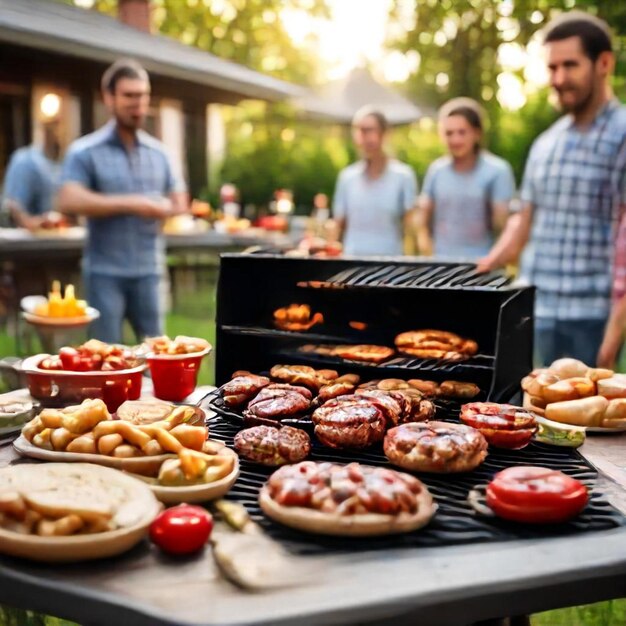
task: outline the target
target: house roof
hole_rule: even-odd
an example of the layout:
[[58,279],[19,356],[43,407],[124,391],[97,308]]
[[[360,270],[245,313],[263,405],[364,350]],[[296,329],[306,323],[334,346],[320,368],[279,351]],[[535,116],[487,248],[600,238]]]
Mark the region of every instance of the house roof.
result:
[[47,0],[0,0],[0,42],[11,43],[36,49],[109,63],[122,56],[132,57],[140,61],[151,74],[173,78],[230,92],[241,98],[279,100],[304,94],[303,88],[258,72],[166,37],[145,33],[126,25],[111,17],[93,10],[87,10]]
[[304,115],[325,119],[333,123],[350,124],[355,113],[361,108],[368,105],[383,112],[391,125],[400,125],[410,123],[423,116],[423,111],[417,106],[393,89],[378,82],[366,68],[356,68],[343,78],[326,84],[319,88],[294,99],[293,103]]

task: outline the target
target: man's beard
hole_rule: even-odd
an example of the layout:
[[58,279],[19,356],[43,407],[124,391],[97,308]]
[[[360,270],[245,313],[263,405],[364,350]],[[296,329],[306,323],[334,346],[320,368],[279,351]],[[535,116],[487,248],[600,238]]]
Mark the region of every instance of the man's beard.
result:
[[559,103],[561,107],[564,111],[568,113],[577,114],[582,112],[586,110],[589,106],[593,99],[594,94],[594,90],[592,86],[583,98],[574,102],[570,104],[564,104],[559,97]]
[[136,131],[142,128],[145,120],[145,117],[136,122],[130,118],[117,117],[117,124],[126,130],[131,131]]

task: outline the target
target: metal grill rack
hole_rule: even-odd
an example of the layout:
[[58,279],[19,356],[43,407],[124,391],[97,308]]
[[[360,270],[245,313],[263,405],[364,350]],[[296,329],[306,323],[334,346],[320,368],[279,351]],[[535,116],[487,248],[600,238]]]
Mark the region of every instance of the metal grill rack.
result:
[[[439,382],[451,379],[476,383],[489,399],[506,401],[532,367],[533,309],[534,289],[513,287],[507,277],[500,273],[478,274],[475,265],[467,263],[447,263],[405,259],[307,259],[268,255],[222,254],[218,290],[216,365],[216,382],[223,385],[235,370],[264,371],[279,363],[295,363],[335,369],[341,374],[352,372],[373,378],[428,378]],[[352,361],[313,352],[300,352],[306,344],[369,344],[393,347],[395,338],[400,332],[436,327],[476,340],[480,354],[463,361],[421,359],[397,354],[381,364]],[[325,321],[306,332],[290,332],[274,328],[273,315],[275,310],[293,303],[308,304],[312,311],[322,313]]]
[[[227,497],[241,502],[248,510],[252,517],[269,535],[278,540],[292,552],[300,554],[321,554],[407,547],[428,547],[520,539],[533,539],[611,529],[625,524],[625,518],[605,500],[602,494],[594,491],[597,473],[575,450],[532,443],[521,451],[490,449],[488,458],[479,468],[467,474],[417,474],[433,495],[439,507],[437,514],[428,526],[416,532],[397,536],[374,538],[339,538],[316,536],[289,529],[268,519],[261,511],[257,501],[258,492],[273,470],[242,459],[240,477]],[[477,515],[467,501],[468,492],[477,486],[486,484],[495,473],[509,466],[519,464],[544,466],[559,470],[584,482],[591,490],[590,502],[584,512],[572,522],[553,526],[539,526],[516,524]],[[390,466],[379,446],[363,451],[345,451],[329,449],[313,442],[311,460],[345,463],[353,461],[371,465]],[[216,413],[208,421],[211,437],[222,441],[231,446],[239,426],[227,422]]]

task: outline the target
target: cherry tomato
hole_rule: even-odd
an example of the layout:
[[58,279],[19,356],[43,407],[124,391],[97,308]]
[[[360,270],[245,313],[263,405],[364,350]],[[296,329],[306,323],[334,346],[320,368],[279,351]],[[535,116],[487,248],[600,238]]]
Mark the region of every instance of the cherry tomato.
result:
[[63,365],[63,369],[67,370],[76,371],[80,370],[80,364],[81,356],[79,352],[75,349],[71,347],[62,347],[59,351],[59,357]]
[[558,471],[540,467],[526,466],[509,467],[495,475],[486,490],[487,503],[496,515],[509,520],[528,523],[556,523],[568,521],[579,514],[588,502],[587,488],[579,481]]
[[150,527],[150,538],[157,546],[166,552],[179,555],[192,553],[202,549],[209,537],[213,527],[213,518],[206,510],[199,506],[180,504],[161,513],[152,523]]

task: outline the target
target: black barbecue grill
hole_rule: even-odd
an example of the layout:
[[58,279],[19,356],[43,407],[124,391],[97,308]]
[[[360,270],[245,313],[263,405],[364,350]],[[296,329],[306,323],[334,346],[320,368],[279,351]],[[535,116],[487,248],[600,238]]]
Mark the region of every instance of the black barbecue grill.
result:
[[[482,389],[482,397],[497,400],[508,399],[519,386],[519,381],[532,368],[533,318],[533,288],[511,286],[509,278],[500,272],[478,273],[474,264],[397,259],[385,263],[378,259],[329,259],[289,258],[276,255],[222,254],[218,287],[216,377],[218,385],[227,381],[235,370],[263,371],[278,363],[308,364],[320,368],[333,368],[341,373],[354,372],[365,378],[425,378],[439,381],[450,379],[474,382]],[[478,342],[480,353],[464,361],[421,359],[397,355],[380,364],[351,361],[304,350],[307,344],[373,344],[393,347],[395,336],[402,331],[433,328],[455,332]],[[309,304],[312,310],[324,314],[325,323],[306,332],[288,332],[273,328],[273,311],[292,303]],[[357,330],[350,324],[355,321],[365,325],[365,330]]]
[[[361,374],[364,380],[387,377],[398,378],[453,379],[476,382],[483,391],[480,397],[507,401],[519,388],[519,380],[531,369],[533,334],[533,289],[514,287],[502,273],[478,274],[473,265],[396,260],[385,265],[379,260],[351,259],[320,260],[288,258],[270,255],[223,255],[218,290],[216,369],[218,386],[229,380],[235,369],[265,374],[275,363],[299,363]],[[437,546],[549,536],[610,529],[624,524],[624,517],[594,490],[596,471],[574,449],[556,448],[533,442],[521,451],[490,449],[486,461],[473,472],[461,474],[419,474],[440,507],[435,517],[426,528],[399,536],[360,539],[313,536],[286,528],[264,516],[257,502],[258,492],[273,470],[242,459],[240,478],[226,497],[240,501],[264,530],[296,553],[305,554],[381,549],[403,546]],[[571,522],[550,527],[515,524],[477,514],[467,500],[469,491],[487,483],[496,472],[510,465],[541,465],[562,471],[584,482],[591,490],[590,502],[583,513]],[[339,359],[301,349],[307,344],[364,343],[393,346],[393,338],[402,331],[435,327],[477,340],[480,353],[462,363],[396,356],[379,365]],[[293,333],[272,328],[273,310],[291,303],[306,303],[324,315],[324,324],[307,332]],[[214,413],[208,423],[211,435],[232,447],[234,435],[245,424],[241,411],[228,408],[216,390],[208,400]],[[389,465],[379,444],[366,450],[336,450],[320,445],[313,436],[312,460],[344,463],[353,461],[371,465]],[[459,401],[436,398],[437,418],[458,423]],[[313,432],[310,414],[281,422]],[[354,330],[349,321],[358,321],[367,326],[363,331]]]

